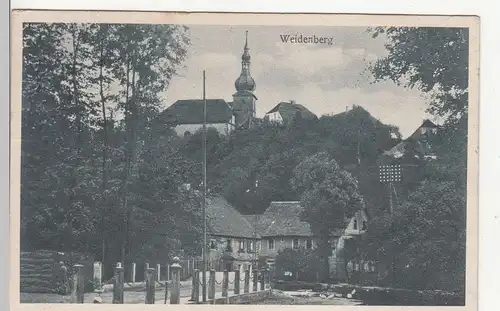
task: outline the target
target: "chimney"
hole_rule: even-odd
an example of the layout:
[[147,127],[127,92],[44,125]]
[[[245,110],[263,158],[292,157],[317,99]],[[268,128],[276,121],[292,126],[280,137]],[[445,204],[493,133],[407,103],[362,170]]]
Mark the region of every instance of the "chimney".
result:
[[294,100],[290,100],[290,102],[292,105],[296,104],[296,101]]

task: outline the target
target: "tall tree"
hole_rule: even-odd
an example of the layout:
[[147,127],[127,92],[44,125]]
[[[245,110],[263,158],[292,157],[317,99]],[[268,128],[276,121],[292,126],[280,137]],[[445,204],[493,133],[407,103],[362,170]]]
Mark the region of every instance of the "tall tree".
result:
[[304,207],[304,218],[311,226],[313,232],[319,239],[318,248],[325,266],[325,271],[329,271],[328,257],[331,256],[332,245],[331,244],[332,240],[338,233],[344,229],[347,223],[354,215],[357,211],[363,207],[363,200],[359,190],[357,180],[349,173],[341,169],[335,160],[330,157],[327,153],[321,152],[307,158],[298,165],[294,170],[294,176],[291,181],[293,188],[300,194],[301,203]]
[[[130,184],[134,182],[137,177],[138,162],[140,149],[138,147],[142,145],[139,129],[149,122],[143,118],[152,110],[156,111],[161,103],[160,92],[166,90],[171,79],[185,58],[186,52],[186,47],[189,42],[185,32],[186,28],[182,26],[170,25],[120,25],[115,33],[116,39],[111,53],[117,55],[120,62],[114,63],[113,71],[118,80],[121,87],[119,107],[124,115],[125,143],[124,153],[125,173],[122,188],[122,210],[124,221],[121,260],[125,260],[127,243],[133,229],[134,207],[130,207],[129,203],[135,204],[129,193]],[[123,42],[128,42],[124,46]]]
[[461,28],[415,27],[379,27],[371,30],[374,37],[384,34],[387,38],[385,46],[389,54],[385,57],[378,60],[370,67],[376,81],[388,79],[406,87],[419,89],[425,93],[431,94],[432,98],[429,108],[430,112],[445,119],[450,123],[457,123],[467,118],[468,88],[468,78],[469,36],[468,29]]
[[[468,90],[468,29],[450,28],[425,28],[391,27],[372,29],[374,36],[385,35],[387,39],[386,47],[389,53],[387,57],[378,60],[370,67],[376,81],[388,79],[409,88],[417,88],[430,95],[432,100],[429,106],[428,112],[444,119],[444,124],[440,129],[434,145],[437,160],[430,162],[421,162],[418,168],[422,170],[414,188],[410,189],[407,197],[402,197],[393,215],[381,215],[373,220],[369,226],[366,247],[376,256],[383,261],[390,252],[398,254],[396,262],[397,278],[394,283],[401,286],[422,287],[433,289],[464,290],[465,258],[466,174]],[[391,230],[391,223],[395,224],[396,231]]]

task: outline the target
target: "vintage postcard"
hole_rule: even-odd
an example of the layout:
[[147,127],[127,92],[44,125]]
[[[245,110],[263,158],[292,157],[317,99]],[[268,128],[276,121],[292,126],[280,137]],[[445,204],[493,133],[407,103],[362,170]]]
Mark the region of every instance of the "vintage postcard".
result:
[[140,304],[177,305],[216,304],[229,309],[250,304],[269,307],[334,305],[345,309],[453,306],[465,310],[477,310],[477,287],[479,18],[475,17],[296,14],[255,14],[13,11],[12,30],[11,171],[11,217],[10,280],[12,307],[35,310],[47,303],[62,309],[81,304],[125,304],[124,308],[141,308]]

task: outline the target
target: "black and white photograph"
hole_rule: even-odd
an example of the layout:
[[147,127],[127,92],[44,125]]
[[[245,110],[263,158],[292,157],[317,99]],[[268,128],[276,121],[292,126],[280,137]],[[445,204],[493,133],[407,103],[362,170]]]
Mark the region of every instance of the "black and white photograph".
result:
[[392,306],[461,306],[476,309],[477,229],[477,158],[478,18],[440,17],[424,25],[422,17],[383,20],[361,15],[356,25],[338,16],[266,16],[253,23],[251,17],[227,14],[189,15],[135,20],[132,13],[109,13],[121,16],[107,21],[104,14],[97,21],[18,20],[17,77],[18,93],[12,103],[12,166],[12,218],[15,263],[20,304],[170,304]]

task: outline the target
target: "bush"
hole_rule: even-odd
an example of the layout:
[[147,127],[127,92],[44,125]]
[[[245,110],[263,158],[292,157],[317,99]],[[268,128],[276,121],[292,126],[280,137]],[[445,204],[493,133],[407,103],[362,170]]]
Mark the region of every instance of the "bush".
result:
[[319,255],[315,250],[299,249],[285,249],[280,251],[276,257],[275,263],[276,269],[276,279],[285,279],[285,272],[291,272],[292,274],[291,278],[294,280],[308,282],[316,282],[318,277],[325,275],[325,271],[322,271],[324,266],[321,261]]

